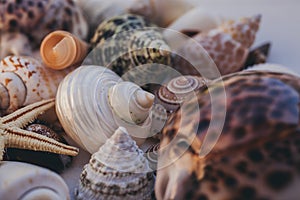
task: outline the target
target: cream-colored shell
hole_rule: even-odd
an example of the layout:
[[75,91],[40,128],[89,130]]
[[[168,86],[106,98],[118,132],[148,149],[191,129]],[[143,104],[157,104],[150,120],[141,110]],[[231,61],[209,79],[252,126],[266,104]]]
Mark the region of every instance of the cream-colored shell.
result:
[[31,57],[19,56],[8,56],[1,60],[0,65],[0,86],[2,91],[0,95],[2,100],[1,105],[2,114],[11,113],[19,108],[41,100],[53,98],[55,97],[58,86],[60,82],[65,76],[67,74],[74,69],[72,67],[65,70],[58,71],[50,69],[45,67],[37,60]]
[[148,137],[151,124],[150,112],[152,104],[154,100],[154,96],[147,92],[143,91],[140,87],[133,83],[129,82],[125,82],[117,75],[112,71],[105,67],[89,65],[90,66],[81,66],[68,75],[60,84],[56,97],[56,108],[57,114],[61,123],[68,135],[82,147],[91,153],[96,152],[99,148],[114,132],[120,126],[125,127],[137,141],[139,145]]
[[112,136],[111,138],[107,140],[103,146],[101,146],[97,152],[93,154],[88,164],[85,165],[80,177],[79,189],[75,192],[77,199],[91,200],[94,199],[102,200],[111,199],[117,200],[132,199],[151,199],[151,196],[154,189],[154,177],[152,173],[147,160],[144,156],[142,150],[139,149],[134,140],[130,136],[125,128],[119,127]]
[[70,199],[69,190],[66,184],[62,178],[57,174],[45,168],[40,167],[30,164],[19,162],[7,161],[5,162],[1,162],[0,167],[0,195],[1,199],[10,200],[27,200],[42,199],[61,200],[65,200]]

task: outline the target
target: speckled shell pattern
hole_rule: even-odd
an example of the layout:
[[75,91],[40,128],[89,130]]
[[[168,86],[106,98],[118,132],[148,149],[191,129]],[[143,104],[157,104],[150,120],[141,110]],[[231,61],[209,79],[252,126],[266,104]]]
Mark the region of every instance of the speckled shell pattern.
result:
[[[181,107],[168,122],[163,131],[163,146],[167,145],[178,134],[184,137],[189,133],[177,132],[176,128],[180,125],[182,130],[188,130],[185,128],[196,126],[198,140],[200,145],[192,145],[183,157],[190,155],[191,159],[184,161],[180,159],[171,167],[163,173],[158,172],[158,183],[184,171],[184,165],[194,166],[193,164],[204,162],[203,167],[194,168],[189,176],[184,177],[186,187],[176,194],[184,199],[243,199],[247,198],[256,199],[262,198],[269,199],[297,199],[300,191],[287,188],[296,188],[300,182],[299,163],[300,159],[299,152],[299,143],[300,139],[299,124],[300,78],[290,74],[266,71],[251,70],[233,74],[222,77],[226,93],[226,117],[222,132],[211,152],[204,157],[199,157],[199,153],[205,152],[212,142],[216,141],[218,135],[214,133],[214,126],[210,130],[210,136],[207,131],[211,120],[218,120],[222,118],[221,114],[217,115],[212,119],[211,107],[212,103],[211,98],[207,89],[200,89],[196,97],[187,102],[186,107]],[[186,124],[181,110],[185,108],[189,118],[199,119],[199,121],[190,121]],[[221,80],[216,80],[211,82],[214,91],[218,91],[221,86]],[[222,95],[217,95],[213,101],[223,105]],[[173,185],[184,183],[171,182],[165,191],[167,195]],[[200,106],[200,113],[190,109],[195,104]],[[167,157],[161,156],[158,162],[162,162]],[[164,155],[170,155],[171,151],[166,151]],[[158,191],[157,196],[165,196]],[[200,180],[196,177],[202,173]]]
[[34,165],[20,162],[8,161],[2,161],[0,164],[0,193],[1,199],[9,200],[24,199],[70,199],[70,196],[68,186],[60,176],[54,172],[44,168]]
[[8,0],[0,2],[0,31],[9,32],[20,32],[28,36],[31,42],[36,44],[34,45],[39,45],[43,37],[44,37],[49,33],[55,30],[59,30],[59,29],[68,31],[83,39],[85,39],[88,33],[88,25],[82,14],[81,9],[77,6],[73,0],[34,0],[36,1],[28,0]]
[[[151,118],[147,115],[150,108],[140,110],[140,106],[135,106],[130,110],[129,106],[137,98],[136,91],[144,93],[145,91],[135,84],[130,82],[125,82],[116,74],[107,68],[93,65],[85,65],[78,68],[71,73],[67,75],[60,85],[56,97],[56,112],[60,121],[66,132],[77,144],[91,153],[95,153],[115,131],[120,126],[125,127],[140,145],[147,137],[149,133],[151,125]],[[133,115],[139,112],[144,115],[144,119],[138,124],[132,121],[129,121],[123,113]],[[117,91],[116,88],[121,85],[126,86]],[[117,107],[113,107],[116,103]]]
[[13,112],[19,108],[41,100],[53,98],[55,97],[58,86],[60,82],[68,73],[74,69],[72,67],[64,70],[58,71],[50,69],[45,67],[37,60],[31,57],[19,56],[8,56],[1,60],[0,65],[0,69],[1,105],[1,114],[7,114]]
[[104,199],[102,200],[111,199],[115,200],[130,199],[150,199],[154,189],[154,176],[149,167],[147,159],[144,156],[142,150],[139,149],[134,140],[131,139],[125,128],[121,127],[116,130],[116,131],[97,152],[93,154],[88,164],[85,165],[80,177],[79,189],[75,192],[77,199]]
[[[191,74],[199,75],[199,71],[207,66],[205,58],[205,54],[209,55],[216,65],[222,76],[231,73],[239,71],[243,68],[249,52],[249,48],[253,43],[260,24],[261,16],[256,14],[255,16],[247,18],[243,18],[238,21],[226,21],[220,26],[205,33],[200,33],[192,37],[192,39],[188,41],[178,50],[179,54],[185,58],[187,62],[183,60],[175,65],[175,68],[184,74],[193,75]],[[191,66],[192,63],[196,66]]]
[[[92,45],[96,47],[89,56],[92,60],[92,64],[102,65],[111,69],[125,80],[135,82],[138,76],[140,81],[146,81],[150,78],[149,74],[157,71],[161,72],[154,74],[159,77],[161,76],[163,68],[159,68],[159,64],[170,66],[171,59],[169,53],[170,49],[164,40],[162,34],[156,29],[154,25],[149,23],[141,16],[130,14],[126,14],[124,15],[116,16],[101,23],[98,27],[91,41]],[[143,65],[145,66],[139,68],[137,67]]]

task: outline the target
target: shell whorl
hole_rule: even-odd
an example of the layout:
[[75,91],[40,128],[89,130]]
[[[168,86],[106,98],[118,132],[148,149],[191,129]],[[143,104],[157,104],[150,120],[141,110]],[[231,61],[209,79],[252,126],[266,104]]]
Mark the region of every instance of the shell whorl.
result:
[[151,195],[154,187],[154,177],[149,167],[147,159],[143,156],[143,152],[137,146],[134,140],[133,141],[125,128],[119,127],[115,132],[110,139],[107,140],[103,146],[101,146],[97,152],[93,154],[88,164],[84,166],[83,172],[81,173],[79,187],[76,193],[76,198],[79,199],[151,199]]
[[[99,147],[110,137],[119,126],[125,127],[136,140],[140,145],[144,140],[148,136],[151,124],[151,118],[147,115],[150,111],[153,100],[152,95],[141,90],[138,86],[133,83],[125,82],[116,74],[107,68],[98,66],[89,65],[79,67],[67,76],[61,83],[57,92],[56,109],[59,119],[65,130],[78,144],[91,153],[96,152]],[[143,96],[149,97],[145,102]],[[138,99],[136,95],[141,95]],[[144,103],[144,107],[140,106]],[[133,121],[139,122],[138,124]]]
[[74,35],[68,32],[64,31],[54,31],[46,36],[43,40],[40,48],[40,52],[43,60],[47,67],[60,70],[70,66],[78,64],[83,61],[83,60],[87,54],[88,50],[88,44],[87,44]]
[[2,199],[11,200],[18,199],[22,200],[35,199],[70,199],[69,190],[66,184],[62,178],[57,174],[47,169],[30,164],[19,162],[8,161],[10,162],[1,162],[0,169],[0,195]]
[[[1,60],[0,64],[0,68],[1,74],[0,73],[1,93],[2,105],[1,109],[2,114],[7,114],[12,112],[23,106],[45,99],[49,99],[55,97],[56,91],[59,84],[66,74],[70,72],[74,68],[70,68],[65,70],[58,71],[45,68],[40,62],[35,59],[31,57],[19,56],[8,56]],[[9,104],[6,103],[8,99]]]

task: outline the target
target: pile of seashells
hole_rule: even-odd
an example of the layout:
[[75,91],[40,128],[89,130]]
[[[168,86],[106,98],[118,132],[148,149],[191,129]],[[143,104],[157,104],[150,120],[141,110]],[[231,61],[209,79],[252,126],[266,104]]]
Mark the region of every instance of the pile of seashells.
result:
[[[278,70],[278,65],[266,64],[270,43],[252,49],[262,16],[257,15],[236,20],[227,19],[185,0],[66,0],[0,0],[0,161],[0,197],[4,199],[211,199],[294,199],[299,196],[299,191],[290,191],[300,182],[299,165],[299,127],[300,79],[296,75]],[[71,191],[59,174],[71,165],[73,156],[77,156],[79,149],[68,144],[68,142],[87,152],[91,159],[82,169],[75,191]]]

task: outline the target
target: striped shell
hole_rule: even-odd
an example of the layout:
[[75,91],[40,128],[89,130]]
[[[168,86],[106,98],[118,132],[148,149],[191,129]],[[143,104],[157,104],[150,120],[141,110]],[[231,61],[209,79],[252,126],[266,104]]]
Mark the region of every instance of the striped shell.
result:
[[89,65],[78,68],[66,76],[59,86],[56,98],[56,112],[64,129],[69,136],[83,148],[92,153],[96,152],[99,148],[114,132],[120,126],[125,127],[136,140],[139,145],[148,137],[151,125],[151,118],[149,115],[154,99],[154,95],[144,91],[140,87],[133,83],[124,81],[116,74],[112,71],[104,67]]
[[0,163],[0,193],[1,199],[10,200],[14,200],[18,199],[22,200],[35,199],[51,199],[56,200],[61,199],[70,199],[69,191],[68,187],[62,178],[57,174],[47,169],[30,164],[20,162],[6,161]]
[[[189,100],[178,110],[168,122],[163,131],[163,138],[160,144],[160,156],[158,162],[158,168],[156,186],[156,199],[266,199],[297,199],[300,193],[296,189],[300,183],[299,164],[300,157],[299,152],[299,123],[300,81],[299,77],[285,73],[252,70],[237,73],[223,77],[210,83],[211,90],[199,90],[197,97]],[[222,84],[222,80],[227,94],[225,99],[222,93]],[[224,125],[220,133],[216,126],[221,124],[224,119]],[[219,109],[225,106],[226,115]],[[210,95],[215,92],[216,97],[212,98]],[[195,106],[199,106],[199,111],[194,110]],[[219,112],[213,113],[213,108]]]
[[[207,33],[201,33],[196,35],[188,41],[178,50],[179,54],[185,58],[188,62],[179,59],[175,67],[176,69],[184,74],[194,74],[199,75],[199,71],[207,70],[206,69],[208,65],[206,60],[207,54],[209,55],[216,65],[221,75],[223,75],[239,71],[243,68],[249,52],[249,48],[254,41],[256,33],[258,30],[261,17],[260,14],[249,18],[244,18],[236,22],[224,22],[220,27],[211,30]],[[195,66],[191,66],[192,63]]]
[[57,71],[46,68],[40,63],[35,59],[31,57],[19,56],[8,56],[1,60],[0,65],[0,94],[1,98],[0,109],[2,115],[10,113],[18,109],[19,108],[41,100],[46,99],[54,98],[59,84],[66,74],[70,72],[74,68],[70,68],[65,70]]
[[29,36],[33,41],[39,44],[44,36],[52,31],[60,29],[68,31],[76,35],[81,38],[86,38],[88,31],[88,27],[79,7],[75,3],[73,0],[48,0],[50,1],[38,0],[34,1],[28,0],[17,1],[13,0],[7,0],[1,4],[1,12],[2,13],[0,20],[0,30],[6,32],[13,32],[17,31]]
[[169,53],[170,49],[164,40],[162,34],[152,24],[148,23],[145,19],[138,15],[126,14],[127,15],[116,16],[101,23],[98,27],[91,41],[92,45],[96,47],[89,55],[87,60],[91,59],[90,63],[103,66],[110,68],[125,80],[135,82],[139,82],[139,86],[145,83],[152,83],[150,73],[154,73],[154,76],[159,80],[164,79],[166,73],[162,73],[168,69],[163,65],[170,66],[171,59]]
[[93,154],[88,164],[85,165],[80,177],[79,189],[76,192],[76,199],[97,199],[101,200],[110,199],[118,200],[127,199],[150,199],[154,189],[154,176],[149,167],[147,160],[143,155],[143,152],[137,146],[134,140],[131,139],[125,128],[119,127],[115,132],[97,152]]

